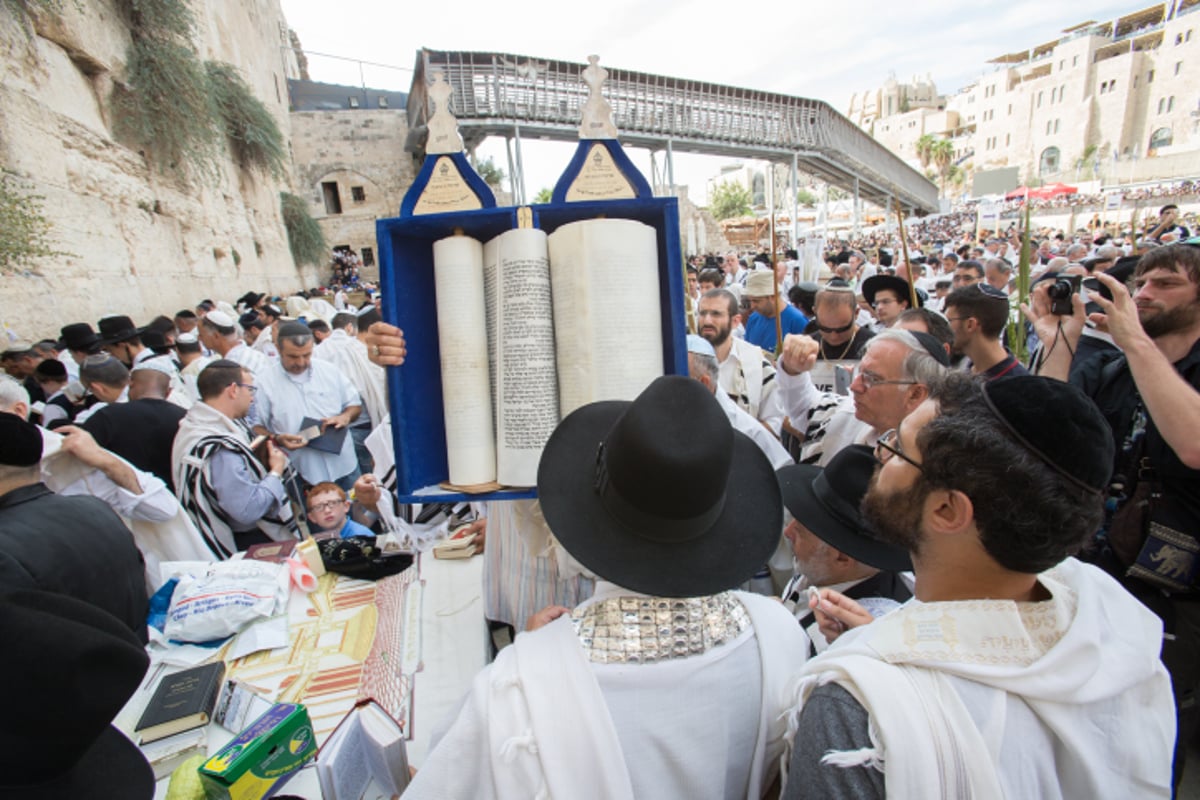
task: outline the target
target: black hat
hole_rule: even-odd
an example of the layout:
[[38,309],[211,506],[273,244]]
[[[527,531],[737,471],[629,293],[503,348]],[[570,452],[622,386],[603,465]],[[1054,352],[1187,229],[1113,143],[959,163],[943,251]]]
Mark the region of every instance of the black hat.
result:
[[785,506],[802,525],[827,544],[865,565],[888,571],[912,570],[910,554],[904,549],[874,538],[866,530],[861,519],[859,508],[877,464],[870,448],[862,445],[851,445],[837,452],[825,468],[805,464],[789,465],[776,472]]
[[262,307],[262,312],[268,316],[277,319],[282,317],[282,310],[273,304],[269,303]]
[[60,349],[65,349],[88,352],[100,344],[100,339],[93,330],[90,324],[84,322],[68,324],[60,329]]
[[1018,376],[986,383],[983,387],[983,397],[990,410],[1018,441],[1056,472],[1081,488],[1098,493],[1108,487],[1114,460],[1115,449],[1111,429],[1094,402],[1079,389],[1068,383],[1039,376]]
[[250,291],[248,292],[238,299],[237,304],[242,305],[249,309],[253,309],[265,296],[265,294]]
[[152,770],[139,749],[110,723],[137,689],[150,661],[136,636],[117,618],[97,607],[67,595],[38,591],[22,591],[0,597],[0,638],[14,644],[0,663],[0,680],[14,689],[6,699],[0,719],[0,800],[87,799],[119,797],[137,800],[154,797],[155,782]]
[[765,563],[780,541],[782,502],[769,460],[750,438],[734,430],[712,394],[699,383],[681,375],[656,378],[634,401],[601,401],[581,407],[562,420],[545,446],[538,470],[538,494],[547,524],[569,553],[592,572],[627,589],[663,597],[693,597],[713,594],[741,585]]
[[43,440],[38,426],[13,413],[0,412],[0,465],[16,467],[27,467],[39,464],[43,449]]
[[53,358],[46,358],[41,361],[35,366],[34,373],[35,377],[45,380],[66,381],[68,374],[65,365],[57,359]]
[[238,321],[244,330],[252,328],[262,329],[267,327],[256,311],[248,311],[239,317]]
[[[908,281],[892,275],[882,275],[878,274],[864,280],[860,288],[863,296],[869,304],[873,305],[875,301],[875,296],[878,291],[890,289],[897,293],[898,298],[907,302],[911,302],[910,285]],[[919,292],[917,298],[917,307],[923,307],[924,301]]]
[[147,327],[141,332],[141,340],[144,345],[153,350],[167,349],[170,345],[167,341],[165,334],[161,331]]
[[104,345],[109,345],[140,336],[142,331],[134,325],[130,317],[121,315],[109,317],[100,320],[98,324],[100,343]]

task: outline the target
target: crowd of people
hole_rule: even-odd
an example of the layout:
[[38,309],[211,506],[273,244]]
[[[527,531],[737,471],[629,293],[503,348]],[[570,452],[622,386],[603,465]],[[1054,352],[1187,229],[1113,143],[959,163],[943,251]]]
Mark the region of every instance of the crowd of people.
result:
[[687,374],[660,377],[635,397],[590,403],[565,416],[546,443],[537,475],[538,500],[400,506],[396,500],[385,368],[403,369],[409,341],[371,302],[341,310],[319,298],[248,293],[231,302],[209,300],[138,327],[127,315],[71,324],[6,346],[0,392],[0,580],[5,588],[65,595],[108,612],[144,643],[146,606],[162,560],[226,560],[258,543],[295,540],[303,529],[347,538],[389,534],[420,551],[434,544],[452,520],[485,537],[482,595],[496,653],[421,762],[405,797],[1171,797],[1200,717],[1200,594],[1200,248],[1170,206],[1128,241],[1086,230],[1036,239],[1033,293],[1018,309],[1013,236],[927,228],[905,262],[882,240],[835,243],[817,275],[805,275],[795,250],[774,264],[763,253],[694,260],[687,270]]
[[360,270],[363,265],[360,257],[353,249],[334,249],[331,259],[331,272],[329,286],[337,288],[357,288],[361,283]]

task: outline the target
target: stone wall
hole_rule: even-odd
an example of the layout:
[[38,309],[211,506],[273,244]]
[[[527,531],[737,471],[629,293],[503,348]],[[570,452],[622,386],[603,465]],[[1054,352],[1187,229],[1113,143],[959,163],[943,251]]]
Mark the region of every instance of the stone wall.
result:
[[[0,165],[42,201],[57,249],[70,254],[46,259],[21,274],[0,276],[0,323],[26,338],[56,337],[60,326],[75,321],[94,322],[108,313],[127,313],[141,325],[157,314],[194,306],[200,298],[233,299],[250,289],[283,294],[315,281],[315,269],[300,275],[290,255],[277,194],[288,186],[222,160],[218,175],[207,184],[188,187],[152,172],[143,156],[115,140],[112,129],[111,88],[124,79],[129,33],[115,0],[90,0],[81,3],[63,2],[60,14],[25,18],[0,1]],[[233,63],[276,118],[286,138],[289,134],[285,78],[294,71],[284,52],[287,28],[278,0],[192,0],[199,30],[193,43],[200,58]]]
[[[416,174],[412,156],[403,150],[408,129],[404,110],[347,109],[336,111],[295,112],[291,114],[292,145],[296,166],[297,193],[308,201],[310,213],[318,220],[330,247],[348,246],[362,256],[368,247],[375,266],[365,265],[360,274],[366,279],[378,280],[378,250],[375,234],[376,219],[397,217],[402,199]],[[321,283],[329,278],[328,270],[322,268]]]

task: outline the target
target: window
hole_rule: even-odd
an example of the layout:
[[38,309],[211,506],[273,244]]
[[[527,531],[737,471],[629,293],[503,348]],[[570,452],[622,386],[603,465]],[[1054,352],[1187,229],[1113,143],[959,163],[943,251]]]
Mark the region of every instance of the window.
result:
[[1073,58],[1072,64],[1073,66],[1077,66],[1078,64],[1079,56],[1077,55],[1076,54]]
[[326,214],[342,214],[342,209],[339,191],[337,182],[323,182],[321,186],[323,194]]
[[1037,95],[1036,103],[1036,107],[1040,108],[1042,106],[1043,96],[1043,92],[1039,91]]
[[1060,151],[1057,147],[1049,147],[1042,152],[1039,165],[1039,175],[1045,175],[1059,172]]
[[360,203],[365,202],[365,191],[363,186],[351,186],[352,200],[356,203]]
[[1176,62],[1174,66],[1174,75],[1178,76],[1181,70],[1182,62]]
[[1171,129],[1165,127],[1155,130],[1150,138],[1147,155],[1153,155],[1159,148],[1170,146],[1173,142],[1173,135]]
[[1013,112],[1013,108],[1012,104],[1008,104],[1008,110],[1007,112],[1009,116],[1011,116]]
[[1064,60],[1060,60],[1059,67],[1059,71],[1062,71],[1065,67],[1065,58]]
[[1180,33],[1176,35],[1174,45],[1180,45],[1183,41],[1183,35],[1184,34]]
[[1174,107],[1174,97],[1172,96],[1168,98],[1167,107],[1167,112],[1169,113],[1173,111]]
[[373,251],[373,248],[367,247],[363,247],[361,250],[361,257],[362,265],[365,267],[373,266],[375,263],[375,259]]
[[1164,113],[1166,105],[1166,98],[1160,98],[1157,109],[1157,113],[1160,114]]
[[385,109],[389,107],[388,102],[388,98],[385,96],[380,96],[378,99],[378,107]]
[[1053,130],[1056,135],[1060,130],[1061,120],[1057,118],[1054,122]]
[[1048,121],[1046,127],[1046,134],[1049,135],[1053,132],[1053,121]]
[[1107,93],[1107,82],[1102,82],[1100,85],[1100,94],[1102,95]]
[[1152,69],[1147,72],[1147,83],[1152,83],[1156,72]]
[[1007,147],[1011,145],[1011,134],[1006,134],[1006,139],[1005,146]]
[[359,97],[355,96],[350,96],[348,99],[348,104],[350,108],[355,109],[360,107]]

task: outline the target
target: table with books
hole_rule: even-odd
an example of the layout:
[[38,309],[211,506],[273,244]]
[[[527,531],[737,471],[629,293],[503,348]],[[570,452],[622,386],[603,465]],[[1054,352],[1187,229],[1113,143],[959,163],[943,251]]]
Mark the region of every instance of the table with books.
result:
[[[303,704],[307,708],[317,745],[321,745],[359,701],[372,697],[404,730],[409,763],[416,768],[422,763],[433,728],[450,712],[489,657],[481,594],[481,558],[446,560],[420,556],[413,566],[401,573],[373,582],[329,574],[322,576],[316,590],[307,594],[293,589],[289,597],[287,646],[233,658],[229,642],[214,650],[209,660],[225,661],[225,682],[232,678],[268,702]],[[152,663],[146,679],[115,723],[131,735],[152,695],[162,679],[185,667],[179,661],[169,665]],[[322,797],[315,769],[310,762],[286,784],[281,792],[311,798]],[[208,755],[215,754],[237,732],[213,723],[206,727]],[[204,657],[188,647],[179,649],[180,660]],[[160,779],[156,797],[164,797],[168,781]],[[255,697],[251,715],[261,709],[263,703]]]

